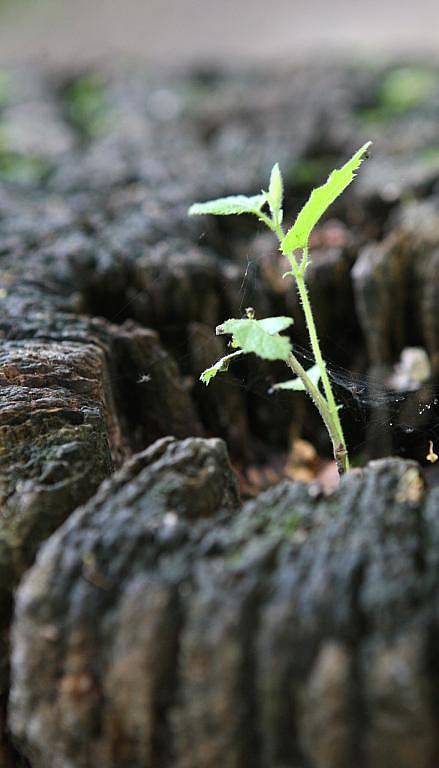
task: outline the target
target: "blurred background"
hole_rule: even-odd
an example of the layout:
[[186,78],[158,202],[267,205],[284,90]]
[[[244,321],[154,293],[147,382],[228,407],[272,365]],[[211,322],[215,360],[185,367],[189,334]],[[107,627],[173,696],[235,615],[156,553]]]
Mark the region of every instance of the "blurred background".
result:
[[125,55],[165,62],[187,63],[196,60],[261,60],[281,58],[290,60],[299,57],[321,57],[330,53],[345,56],[431,55],[436,54],[439,40],[439,3],[435,0],[402,3],[397,0],[282,0],[272,3],[258,0],[103,0],[0,0],[0,61],[44,60],[50,64],[89,63],[104,56]]

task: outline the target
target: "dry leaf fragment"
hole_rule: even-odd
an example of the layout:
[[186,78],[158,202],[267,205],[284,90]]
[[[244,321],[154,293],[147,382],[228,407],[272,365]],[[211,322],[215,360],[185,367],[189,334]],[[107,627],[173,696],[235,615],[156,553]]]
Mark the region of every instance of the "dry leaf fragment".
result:
[[426,460],[433,464],[434,463],[438,460],[439,456],[433,451],[433,441],[429,440],[429,451],[426,457]]

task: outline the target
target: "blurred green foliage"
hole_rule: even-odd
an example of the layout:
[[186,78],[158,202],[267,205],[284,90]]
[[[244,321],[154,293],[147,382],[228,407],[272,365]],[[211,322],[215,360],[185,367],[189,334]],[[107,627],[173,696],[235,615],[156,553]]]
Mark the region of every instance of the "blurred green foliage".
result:
[[90,73],[80,77],[68,85],[64,93],[64,100],[66,116],[70,123],[78,133],[82,139],[86,140],[95,137],[103,132],[108,121],[108,104],[104,79],[98,74]]
[[437,88],[438,84],[438,75],[429,69],[417,66],[398,67],[389,72],[382,83],[380,91],[380,102],[381,106],[390,110],[397,112],[409,110],[423,104],[430,98]]
[[439,165],[439,145],[435,145],[433,146],[427,147],[421,151],[419,155],[420,159],[426,163],[426,164],[434,166]]
[[26,184],[38,183],[44,181],[47,177],[51,169],[50,164],[45,158],[37,155],[27,155],[9,151],[2,146],[0,141],[0,180],[10,182]]
[[297,161],[288,171],[286,178],[287,183],[295,187],[303,187],[307,189],[316,185],[322,177],[327,176],[334,167],[339,158],[335,156],[323,155],[319,157],[305,157]]
[[399,118],[403,115],[417,109],[425,107],[429,102],[431,98],[439,88],[439,73],[433,69],[417,65],[418,66],[406,66],[393,68],[386,74],[378,90],[376,104],[369,108],[360,110],[359,114],[362,120],[367,123],[376,122],[384,122]]
[[6,106],[9,101],[11,93],[11,79],[9,73],[4,70],[0,70],[0,108]]

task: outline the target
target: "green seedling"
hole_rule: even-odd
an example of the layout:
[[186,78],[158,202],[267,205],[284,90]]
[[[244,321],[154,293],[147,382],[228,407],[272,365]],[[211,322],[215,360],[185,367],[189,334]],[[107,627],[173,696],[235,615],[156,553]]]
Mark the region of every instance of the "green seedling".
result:
[[227,370],[231,361],[240,356],[253,353],[264,359],[284,361],[295,375],[295,379],[274,385],[274,389],[284,389],[306,392],[311,398],[319,412],[330,436],[335,459],[340,475],[349,469],[348,453],[339,415],[340,406],[336,402],[324,359],[321,350],[305,278],[310,263],[309,252],[309,239],[314,228],[328,208],[353,180],[361,164],[366,157],[371,142],[366,142],[343,167],[331,173],[325,184],[313,190],[308,200],[299,213],[293,225],[285,232],[283,226],[283,207],[284,187],[279,165],[275,164],[272,170],[268,190],[251,197],[240,195],[192,205],[189,211],[189,215],[230,215],[253,214],[271,230],[278,239],[281,251],[288,260],[290,268],[283,276],[293,278],[301,301],[315,364],[308,370],[304,369],[295,355],[290,339],[280,333],[293,325],[293,319],[286,317],[274,317],[257,320],[252,309],[247,310],[247,317],[243,319],[229,319],[216,328],[216,333],[230,336],[232,352],[219,360],[200,375],[201,381],[207,385],[219,372]]

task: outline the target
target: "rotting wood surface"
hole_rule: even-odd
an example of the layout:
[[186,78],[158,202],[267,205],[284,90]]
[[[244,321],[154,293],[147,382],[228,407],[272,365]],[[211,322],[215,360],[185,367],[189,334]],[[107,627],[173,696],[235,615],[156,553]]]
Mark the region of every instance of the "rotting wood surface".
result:
[[437,689],[438,492],[428,493],[416,463],[393,459],[374,461],[363,471],[353,471],[334,495],[324,498],[316,484],[284,483],[241,507],[223,441],[196,439],[181,441],[163,439],[131,460],[49,540],[20,588],[13,640],[11,726],[35,768],[66,765],[76,768],[129,766],[175,766],[189,768],[297,766],[315,768],[406,768],[434,766],[438,748]]
[[[302,412],[296,405],[277,410],[265,395],[271,379],[264,364],[250,362],[244,373],[255,388],[223,382],[201,392],[197,373],[221,352],[212,329],[226,317],[254,304],[260,316],[274,312],[298,315],[297,299],[279,279],[276,249],[242,222],[188,221],[188,203],[219,194],[260,190],[275,159],[291,171],[286,189],[291,210],[307,189],[301,179],[316,158],[323,164],[369,137],[370,125],[359,125],[360,111],[369,107],[385,73],[338,68],[298,70],[291,72],[235,76],[200,71],[180,76],[104,75],[97,102],[101,128],[96,129],[96,114],[74,112],[71,87],[85,84],[77,77],[61,82],[37,73],[12,73],[10,99],[0,105],[0,127],[8,138],[0,153],[0,328],[3,338],[0,359],[0,717],[3,727],[9,687],[9,633],[15,590],[42,544],[127,458],[165,436],[223,435],[234,457],[254,461],[286,445],[291,422]],[[133,607],[150,597],[159,624],[135,627],[133,643],[122,627],[109,651],[124,660],[125,647],[140,655],[135,665],[158,664],[145,688],[136,689],[136,665],[113,669],[111,658],[78,682],[75,665],[84,659],[64,652],[56,632],[66,632],[68,605],[62,600],[52,625],[41,630],[42,613],[30,618],[24,596],[16,629],[13,727],[33,766],[113,766],[210,765],[338,768],[434,766],[437,681],[434,552],[437,494],[425,495],[412,464],[385,464],[349,481],[344,495],[325,502],[311,499],[303,486],[293,486],[255,504],[272,506],[272,522],[261,522],[261,542],[247,506],[238,513],[233,495],[210,500],[202,468],[190,473],[188,459],[207,454],[222,492],[234,484],[222,449],[194,441],[173,481],[183,489],[181,543],[171,500],[157,509],[135,473],[145,460],[142,453],[115,482],[140,492],[146,529],[156,514],[165,540],[150,594],[133,593]],[[387,375],[402,346],[416,342],[427,349],[435,373],[439,365],[437,165],[423,158],[437,133],[437,102],[432,98],[422,108],[422,133],[417,112],[374,128],[379,153],[357,181],[350,200],[333,209],[339,224],[321,227],[314,251],[309,285],[319,306],[322,333],[341,350],[340,364],[371,366]],[[50,658],[51,641],[64,679],[60,711],[50,710],[54,731],[47,730],[32,659]],[[80,621],[90,595],[105,596],[105,568],[86,549],[73,552]],[[113,562],[123,526],[116,514],[114,531],[106,517],[112,550],[105,549],[105,528],[97,527],[96,540]],[[88,649],[94,660],[103,643],[108,606],[92,618],[97,643]],[[20,764],[7,736],[0,746],[0,766]],[[145,567],[141,559],[124,552],[130,577]],[[175,564],[178,568],[171,586],[161,583],[161,569]],[[304,508],[311,519],[313,550],[300,522]],[[197,542],[188,562],[184,540],[189,527]],[[101,740],[95,729],[101,713],[108,738]],[[154,648],[163,639],[167,647],[159,665]],[[131,711],[127,703],[132,686],[140,698]],[[70,706],[77,693],[85,708],[82,714]],[[189,524],[189,497],[200,503]],[[122,610],[124,579],[113,610]],[[55,681],[47,679],[47,694],[56,698]],[[342,508],[339,525],[326,514]],[[55,611],[49,582],[47,612]],[[127,627],[133,621],[127,592]],[[338,537],[347,554],[338,560]],[[322,504],[324,524],[314,525]],[[298,532],[290,512],[298,507]],[[106,510],[116,486],[109,484]],[[412,478],[405,498],[404,476]]]

